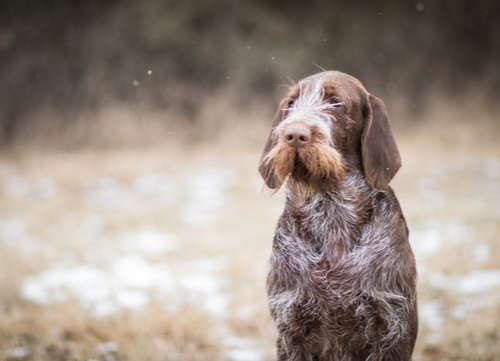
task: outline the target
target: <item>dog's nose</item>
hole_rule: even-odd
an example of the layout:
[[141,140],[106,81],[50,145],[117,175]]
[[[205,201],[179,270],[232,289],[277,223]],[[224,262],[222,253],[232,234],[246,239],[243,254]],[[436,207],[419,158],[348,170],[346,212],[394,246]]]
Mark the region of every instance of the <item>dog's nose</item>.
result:
[[311,132],[307,128],[299,126],[291,126],[286,129],[284,135],[285,140],[291,145],[296,147],[301,146],[307,143],[311,138]]

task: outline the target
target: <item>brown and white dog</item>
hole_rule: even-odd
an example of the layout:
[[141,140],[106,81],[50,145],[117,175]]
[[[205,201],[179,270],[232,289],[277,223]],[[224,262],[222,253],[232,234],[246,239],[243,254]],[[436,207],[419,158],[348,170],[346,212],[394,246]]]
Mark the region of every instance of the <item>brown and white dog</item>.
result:
[[277,190],[285,182],[287,191],[286,205],[275,232],[267,284],[268,304],[279,334],[277,344],[278,360],[301,361],[410,360],[417,333],[416,265],[408,239],[408,229],[397,198],[388,184],[401,166],[400,156],[391,130],[384,102],[368,93],[357,79],[338,71],[326,71],[306,78],[291,87],[289,94],[281,103],[273,122],[271,132],[260,161],[259,170],[269,188]]

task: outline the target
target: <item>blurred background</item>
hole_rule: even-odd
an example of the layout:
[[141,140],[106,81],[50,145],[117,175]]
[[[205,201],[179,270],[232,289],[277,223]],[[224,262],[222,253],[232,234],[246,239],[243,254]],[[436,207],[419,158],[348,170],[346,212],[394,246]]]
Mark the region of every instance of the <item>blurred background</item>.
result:
[[[245,111],[257,104],[273,107],[281,95],[275,88],[323,69],[344,71],[358,78],[373,92],[384,98],[391,106],[397,102],[411,117],[404,120],[410,122],[421,114],[428,104],[436,102],[436,93],[447,99],[461,96],[470,102],[466,107],[480,106],[486,111],[494,111],[499,91],[500,35],[500,6],[494,1],[433,1],[428,3],[415,1],[337,1],[315,0],[308,2],[247,0],[236,2],[224,0],[179,1],[175,0],[114,1],[23,0],[14,2],[2,1],[0,5],[0,80],[2,103],[0,107],[2,144],[7,144],[22,139],[49,137],[60,132],[72,132],[71,147],[87,142],[90,130],[100,118],[97,114],[110,107],[125,108],[136,113],[133,118],[147,122],[146,112],[160,113],[161,124],[176,125],[185,122],[195,134],[205,127],[204,104],[213,102],[215,97],[228,106]],[[174,113],[175,117],[166,117],[164,113]],[[219,119],[234,123],[240,120]]]
[[498,118],[500,85],[500,4],[493,0],[419,1],[312,0],[307,2],[275,0],[147,0],[141,1],[119,0],[0,0],[0,349],[0,360],[214,360],[257,361],[274,359],[274,332],[265,301],[265,280],[274,226],[283,207],[283,191],[271,196],[265,192],[256,168],[275,110],[288,85],[322,69],[343,71],[361,79],[368,91],[382,99],[387,106],[404,165],[393,182],[409,224],[412,243],[420,269],[420,330],[414,360],[500,360],[500,122]]

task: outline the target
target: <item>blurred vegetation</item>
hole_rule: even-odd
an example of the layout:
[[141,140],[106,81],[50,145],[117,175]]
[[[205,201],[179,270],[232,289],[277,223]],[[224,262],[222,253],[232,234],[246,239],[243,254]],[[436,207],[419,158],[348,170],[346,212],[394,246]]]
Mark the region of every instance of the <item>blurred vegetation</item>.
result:
[[492,108],[500,91],[500,3],[494,0],[416,1],[323,0],[297,1],[273,0],[143,0],[0,0],[0,143],[7,144],[15,140],[19,131],[31,125],[40,111],[56,114],[64,121],[44,119],[47,128],[67,126],[78,112],[96,110],[109,104],[122,103],[159,110],[169,109],[184,115],[188,122],[200,122],[199,104],[221,90],[235,107],[244,109],[252,99],[259,98],[275,103],[273,92],[277,86],[318,71],[318,67],[344,71],[358,77],[372,91],[377,90],[382,98],[386,94],[402,94],[417,111],[425,102],[430,88],[448,96],[479,94]]

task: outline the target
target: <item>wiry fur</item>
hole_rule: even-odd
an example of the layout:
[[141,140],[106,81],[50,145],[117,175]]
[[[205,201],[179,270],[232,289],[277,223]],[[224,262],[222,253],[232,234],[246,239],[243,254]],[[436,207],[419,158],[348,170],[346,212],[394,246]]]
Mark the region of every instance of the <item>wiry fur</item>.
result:
[[[332,111],[343,104],[324,103],[324,98],[323,82],[319,79],[310,87],[301,88],[301,94],[290,107],[286,109],[288,116],[274,131],[272,136],[278,140],[278,144],[266,156],[265,163],[272,163],[276,173],[281,182],[285,181],[288,175],[292,176],[295,181],[305,180],[302,186],[331,186],[344,176],[344,168],[340,154],[334,147],[331,135],[332,122],[335,118]],[[312,141],[305,146],[296,149],[287,144],[283,137],[284,130],[295,123],[301,123],[307,126],[312,134]]]
[[[279,333],[277,345],[278,361],[347,361],[362,360],[377,361],[386,360],[401,361],[410,360],[417,330],[415,262],[408,241],[408,230],[398,202],[392,190],[381,182],[383,190],[367,182],[366,175],[374,165],[363,164],[361,149],[365,143],[360,143],[371,135],[363,134],[364,125],[372,119],[363,119],[363,115],[372,113],[361,109],[363,96],[368,100],[368,95],[359,83],[343,73],[326,72],[301,82],[290,105],[274,128],[261,161],[261,172],[270,186],[279,186],[287,179],[287,198],[284,211],[278,223],[274,239],[267,286],[269,307]],[[310,128],[312,137],[306,144],[296,147],[289,145],[283,138],[283,131],[296,121]],[[335,95],[346,103],[327,104],[330,89],[347,89],[351,92],[336,90]],[[270,182],[271,177],[278,177],[280,182]],[[359,94],[351,94],[353,89],[359,90]],[[360,144],[341,143],[345,140]],[[400,154],[392,154],[397,161]]]
[[285,141],[280,133],[283,132],[284,128],[277,128],[275,136],[280,139],[277,146],[272,149],[265,159],[265,163],[272,163],[276,173],[281,182],[284,182],[289,175],[292,175],[295,181],[299,182],[303,179],[304,186],[308,185],[329,185],[337,181],[344,176],[344,169],[340,155],[331,145],[331,140],[325,137],[324,134],[317,131],[317,127],[311,126],[312,140],[308,145],[296,149],[292,147]]

